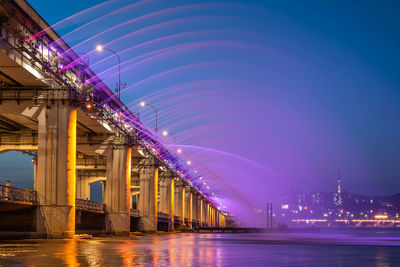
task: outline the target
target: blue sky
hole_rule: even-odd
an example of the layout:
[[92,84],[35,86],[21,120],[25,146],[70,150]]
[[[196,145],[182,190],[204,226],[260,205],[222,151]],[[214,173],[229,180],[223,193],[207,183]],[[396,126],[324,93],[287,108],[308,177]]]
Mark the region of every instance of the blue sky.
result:
[[[122,80],[128,84],[121,98],[141,115],[141,120],[151,128],[155,126],[152,110],[141,110],[137,103],[145,99],[160,109],[160,129],[168,129],[176,138],[176,143],[200,148],[187,147],[185,156],[194,162],[193,167],[205,173],[221,200],[231,201],[241,188],[245,188],[242,195],[253,195],[249,200],[250,204],[263,203],[262,192],[278,188],[282,191],[294,189],[333,191],[338,168],[342,168],[344,188],[350,191],[368,194],[391,194],[399,192],[400,123],[399,31],[400,19],[397,14],[399,3],[395,1],[152,1],[130,9],[121,9],[133,1],[115,1],[104,7],[55,25],[55,29],[63,35],[93,20],[98,20],[64,37],[79,52],[88,53],[99,43],[104,43],[117,52],[149,42],[134,49],[121,54],[123,65]],[[102,1],[69,1],[65,3],[43,0],[30,0],[31,4],[50,25]],[[90,57],[91,67],[114,89],[116,79],[115,58],[91,52]],[[153,15],[104,34],[99,34],[120,23],[147,15]],[[225,153],[230,153],[255,162],[249,165]],[[169,46],[177,46],[162,54]],[[107,17],[114,10],[116,15]],[[224,152],[210,152],[211,149]]]

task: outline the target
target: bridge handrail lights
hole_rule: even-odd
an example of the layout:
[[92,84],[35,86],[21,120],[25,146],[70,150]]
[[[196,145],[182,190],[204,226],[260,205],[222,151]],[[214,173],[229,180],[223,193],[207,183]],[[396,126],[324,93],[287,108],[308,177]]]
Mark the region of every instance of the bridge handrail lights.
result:
[[78,210],[90,211],[97,212],[104,212],[105,210],[105,206],[104,204],[100,202],[96,202],[91,200],[80,199],[76,199],[76,203],[75,203],[77,211]]
[[[58,84],[54,86],[55,95],[45,93],[45,100],[75,101],[80,108],[97,120],[104,122],[127,137],[123,142],[132,145],[139,145],[168,169],[177,176],[190,185],[194,186],[187,176],[188,172],[179,159],[164,147],[138,119],[113,93],[86,64],[77,64],[65,69],[64,67],[74,62],[82,63],[79,56],[51,29],[34,38],[29,38],[34,34],[43,30],[28,13],[12,2],[4,3],[9,14],[7,22],[0,26],[10,33],[7,38],[3,40],[10,48],[20,54],[27,61],[32,62],[32,66],[49,77],[53,77]],[[89,111],[84,105],[87,101],[91,101],[92,107]],[[205,194],[196,187],[197,191],[211,203],[212,203]],[[40,101],[39,97],[33,101]],[[50,46],[53,42],[57,45]],[[54,99],[46,99],[50,96]],[[67,94],[62,93],[67,90]]]
[[0,200],[4,200],[15,201],[21,202],[36,203],[36,192],[32,190],[28,189],[11,186],[1,185],[0,183]]
[[168,218],[169,220],[170,216],[170,215],[166,213],[162,212],[159,212],[157,213],[158,217],[163,218]]
[[[123,103],[104,92],[109,90],[89,68],[82,73],[78,68],[72,67],[64,71],[57,71],[75,58],[79,58],[72,50],[68,50],[69,46],[63,50],[59,51],[48,46],[49,42],[49,36],[43,35],[28,42],[22,41],[30,34],[26,31],[17,31],[9,24],[2,25],[9,31],[13,33],[17,37],[19,41],[15,42],[15,46],[5,40],[12,49],[19,52],[29,61],[35,61],[40,65],[46,74],[52,76],[67,88],[32,88],[33,91],[57,91],[64,92],[70,90],[71,95],[62,94],[61,100],[73,100],[79,104],[84,104],[88,99],[93,102],[91,111],[85,110],[91,115],[102,121],[110,122],[115,129],[129,136],[136,137],[139,142],[141,147],[147,151],[152,156],[165,164],[167,168],[172,168],[164,158],[168,158],[173,161],[174,157],[160,142],[152,137],[150,132],[145,126],[140,123],[138,119]],[[96,77],[97,80],[88,84],[81,83],[80,80],[88,80]],[[44,100],[54,100],[55,95],[47,94]],[[15,23],[24,24],[24,22],[19,21],[14,17],[9,19]],[[22,100],[20,93],[15,95],[17,101]],[[12,95],[8,95],[4,100],[8,100],[12,99]],[[93,100],[93,94],[94,90],[98,95]],[[5,87],[0,90],[6,92],[10,91]],[[27,91],[22,88],[18,88],[17,91]],[[63,53],[67,48],[68,54]],[[74,79],[70,78],[71,73]],[[84,105],[79,107],[84,109]],[[38,98],[33,101],[41,100]],[[35,95],[41,95],[39,92]],[[107,104],[98,104],[105,102]],[[122,112],[125,115],[121,116]]]

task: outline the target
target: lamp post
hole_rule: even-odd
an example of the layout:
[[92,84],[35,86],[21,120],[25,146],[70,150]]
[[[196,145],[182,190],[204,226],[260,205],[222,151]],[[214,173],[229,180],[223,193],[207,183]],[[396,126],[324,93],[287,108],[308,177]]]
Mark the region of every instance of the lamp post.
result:
[[[143,101],[141,103],[140,101],[140,106],[144,107],[147,106],[152,108],[155,112],[156,119],[155,123],[155,127],[156,139],[158,135],[158,111],[154,106],[147,103]],[[167,134],[168,136],[168,133]]]
[[101,45],[97,45],[96,48],[96,50],[99,52],[103,52],[101,51],[106,50],[112,52],[115,56],[116,54],[118,61],[118,84],[115,92],[117,95],[118,99],[120,99],[121,82],[120,79],[121,74],[121,70],[120,66],[121,64],[120,55],[119,57],[118,53],[111,49],[105,47]]

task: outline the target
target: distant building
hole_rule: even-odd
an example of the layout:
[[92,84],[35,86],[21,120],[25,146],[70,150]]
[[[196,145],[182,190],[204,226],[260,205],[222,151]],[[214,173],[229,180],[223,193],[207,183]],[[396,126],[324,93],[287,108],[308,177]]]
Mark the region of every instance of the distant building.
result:
[[306,221],[311,219],[315,221],[331,222],[336,221],[361,220],[375,220],[378,218],[385,218],[388,220],[396,220],[400,222],[400,194],[389,196],[370,196],[355,194],[345,191],[343,191],[342,178],[339,172],[337,179],[337,189],[333,192],[326,192],[320,191],[308,192],[294,191],[284,194],[277,200],[278,204],[275,210],[275,219],[277,222]]
[[340,169],[338,173],[337,184],[337,192],[334,196],[334,204],[337,206],[341,206],[343,203],[343,199],[341,187],[341,180]]

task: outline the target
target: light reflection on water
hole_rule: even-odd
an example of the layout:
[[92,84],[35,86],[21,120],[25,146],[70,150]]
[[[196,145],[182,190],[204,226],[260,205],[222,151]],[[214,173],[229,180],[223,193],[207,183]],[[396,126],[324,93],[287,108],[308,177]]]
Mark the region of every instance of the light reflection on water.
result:
[[0,266],[146,266],[264,266],[268,265],[277,266],[400,266],[400,241],[398,232],[382,234],[360,232],[356,235],[348,233],[322,234],[301,233],[295,234],[202,234],[188,233],[135,237],[131,239],[125,238],[97,238],[90,240],[37,240],[15,241],[0,241]]

